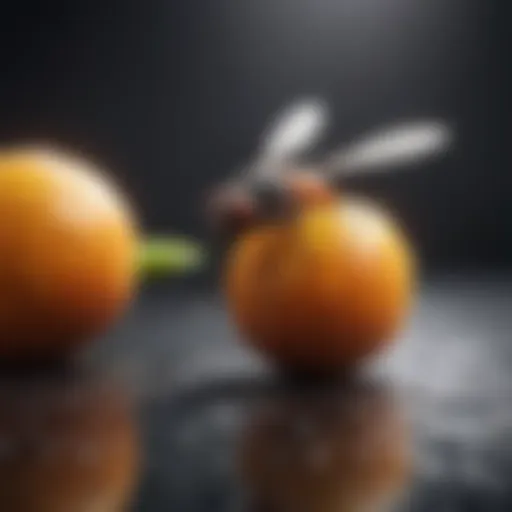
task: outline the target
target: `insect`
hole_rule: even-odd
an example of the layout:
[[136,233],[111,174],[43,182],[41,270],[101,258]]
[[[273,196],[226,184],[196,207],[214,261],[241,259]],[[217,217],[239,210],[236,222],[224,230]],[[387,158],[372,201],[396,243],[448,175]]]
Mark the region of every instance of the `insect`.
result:
[[211,216],[218,233],[231,241],[225,257],[224,285],[229,309],[243,337],[270,360],[295,369],[310,371],[330,371],[354,364],[388,343],[407,317],[414,291],[415,261],[413,252],[398,223],[381,207],[368,200],[351,194],[346,186],[350,176],[393,169],[410,168],[414,163],[443,155],[452,141],[452,132],[446,124],[432,120],[404,123],[379,130],[316,161],[307,160],[307,152],[320,136],[327,124],[327,110],[320,101],[306,100],[293,105],[278,117],[264,137],[257,157],[240,173],[213,193]]

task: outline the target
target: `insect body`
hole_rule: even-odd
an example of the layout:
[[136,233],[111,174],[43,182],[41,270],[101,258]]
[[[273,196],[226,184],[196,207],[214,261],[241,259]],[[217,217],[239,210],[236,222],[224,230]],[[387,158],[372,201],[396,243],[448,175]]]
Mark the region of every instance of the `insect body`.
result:
[[[332,371],[359,361],[388,343],[406,319],[413,295],[415,267],[413,252],[396,221],[378,205],[340,190],[340,177],[355,172],[378,170],[390,165],[395,166],[437,153],[446,147],[448,133],[442,124],[421,123],[408,130],[392,129],[355,144],[347,150],[335,153],[317,166],[317,170],[304,169],[286,153],[286,158],[262,159],[266,167],[245,177],[246,181],[222,190],[216,204],[220,227],[231,229],[232,243],[227,255],[225,269],[225,288],[230,311],[242,335],[264,355],[282,365],[308,371]],[[293,118],[303,121],[296,110],[289,121],[288,133],[292,132]],[[275,138],[286,139],[281,122]],[[321,123],[312,119],[310,125],[317,128]],[[282,142],[283,148],[298,147]]]

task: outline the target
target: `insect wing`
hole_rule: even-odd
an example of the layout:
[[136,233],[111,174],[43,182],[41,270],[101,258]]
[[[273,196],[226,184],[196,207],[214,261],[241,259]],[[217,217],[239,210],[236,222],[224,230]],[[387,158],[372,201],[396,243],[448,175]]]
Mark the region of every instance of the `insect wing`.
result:
[[374,132],[351,145],[333,154],[328,160],[327,167],[332,173],[342,175],[360,174],[388,170],[392,168],[404,168],[431,158],[444,154],[451,144],[453,137],[451,129],[444,122],[434,121],[418,121],[396,125]]

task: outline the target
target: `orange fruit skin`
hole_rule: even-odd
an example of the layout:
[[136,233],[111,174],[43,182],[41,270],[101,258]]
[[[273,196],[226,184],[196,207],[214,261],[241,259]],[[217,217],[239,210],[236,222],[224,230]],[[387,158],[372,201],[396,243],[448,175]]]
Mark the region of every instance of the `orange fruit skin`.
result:
[[87,340],[90,336],[100,333],[125,309],[136,283],[135,262],[137,247],[137,234],[130,210],[112,185],[96,170],[77,158],[37,149],[3,151],[0,156],[0,357],[5,358],[60,354]]
[[242,335],[263,354],[283,365],[291,368],[317,371],[335,370],[352,364],[377,351],[387,344],[405,320],[411,300],[414,277],[414,261],[411,250],[395,222],[382,210],[371,204],[355,198],[345,197],[341,201],[305,206],[295,219],[270,226],[260,226],[238,237],[228,258],[226,272],[226,288],[228,305]]

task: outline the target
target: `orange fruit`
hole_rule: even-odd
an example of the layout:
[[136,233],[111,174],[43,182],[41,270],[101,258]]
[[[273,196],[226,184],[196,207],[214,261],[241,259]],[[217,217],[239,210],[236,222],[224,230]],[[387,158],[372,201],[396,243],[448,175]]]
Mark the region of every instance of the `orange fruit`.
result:
[[99,171],[79,158],[40,149],[13,149],[0,152],[0,357],[50,355],[61,353],[85,341],[88,337],[102,332],[124,309],[134,290],[138,247],[136,228],[131,210],[114,185]]
[[387,344],[402,324],[408,311],[412,293],[414,266],[412,254],[407,242],[393,219],[377,206],[353,197],[342,197],[340,202],[326,201],[305,206],[294,218],[254,228],[240,235],[234,243],[228,258],[226,272],[226,288],[228,305],[243,336],[265,355],[283,365],[306,370],[335,370],[358,361]]

